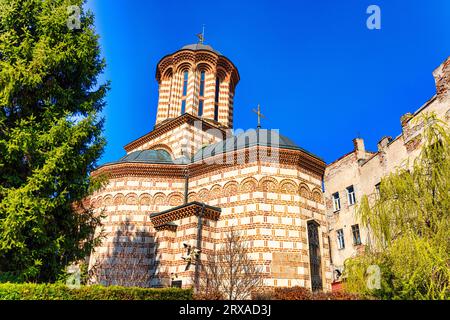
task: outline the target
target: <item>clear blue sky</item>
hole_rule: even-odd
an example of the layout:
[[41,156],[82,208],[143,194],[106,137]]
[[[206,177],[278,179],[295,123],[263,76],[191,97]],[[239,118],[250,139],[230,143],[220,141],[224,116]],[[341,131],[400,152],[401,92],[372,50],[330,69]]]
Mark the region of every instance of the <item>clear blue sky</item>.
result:
[[[234,109],[235,128],[246,129],[256,127],[256,117],[251,111],[259,102],[267,119],[263,121],[263,127],[278,129],[301,146],[330,162],[353,149],[352,139],[358,135],[364,138],[368,149],[374,150],[379,139],[385,135],[396,136],[401,132],[399,117],[407,112],[413,112],[436,93],[432,71],[450,55],[450,0],[415,1],[383,0],[248,1],[240,0],[214,1],[132,1],[90,0],[86,6],[94,11],[103,54],[108,65],[102,78],[112,80],[112,88],[107,97],[105,134],[108,142],[105,154],[99,163],[114,161],[125,154],[124,145],[152,130],[155,121],[158,95],[155,68],[161,57],[197,40],[196,36],[204,23],[206,27],[206,43],[223,53],[238,67],[241,78],[236,90]],[[366,8],[373,3],[381,7],[382,30],[367,30],[366,25]]]

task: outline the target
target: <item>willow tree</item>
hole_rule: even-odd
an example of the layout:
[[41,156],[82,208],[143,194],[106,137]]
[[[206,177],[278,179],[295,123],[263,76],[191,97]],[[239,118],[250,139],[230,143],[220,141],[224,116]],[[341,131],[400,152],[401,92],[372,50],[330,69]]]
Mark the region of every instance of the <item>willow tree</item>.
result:
[[[366,294],[386,299],[450,299],[450,293],[450,133],[447,124],[439,119],[434,114],[422,116],[418,120],[424,129],[418,138],[422,144],[420,154],[415,160],[382,179],[379,192],[375,199],[364,196],[357,213],[363,225],[368,227],[370,241],[363,255],[347,260],[345,264],[345,273],[347,279],[345,288],[350,291]],[[370,265],[377,265],[381,272],[380,285],[377,289],[367,285],[368,278],[376,276],[366,274]]]
[[105,142],[102,133],[103,121],[100,116],[108,84],[97,84],[97,77],[103,70],[105,65],[100,53],[98,38],[93,27],[93,14],[82,11],[83,0],[0,0],[0,273],[12,275],[20,279],[32,281],[50,281],[56,279],[58,273],[68,264],[85,256],[94,244],[91,234],[100,221],[90,210],[79,205],[96,183],[90,180],[89,174],[103,150]]

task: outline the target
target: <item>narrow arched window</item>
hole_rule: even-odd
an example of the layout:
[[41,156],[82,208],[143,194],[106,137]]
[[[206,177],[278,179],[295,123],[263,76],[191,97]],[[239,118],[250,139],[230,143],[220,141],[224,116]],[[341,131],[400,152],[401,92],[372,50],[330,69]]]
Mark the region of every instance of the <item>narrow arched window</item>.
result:
[[185,96],[187,95],[188,77],[188,71],[184,71],[183,80],[183,91],[182,95]]
[[219,115],[219,102],[220,86],[220,82],[219,78],[216,78],[215,93],[215,97],[214,114],[214,120],[217,121],[218,121]]
[[181,111],[181,115],[185,113],[186,111],[186,99],[188,83],[188,71],[184,71],[183,76],[183,85],[182,92]]
[[204,102],[203,100],[199,100],[198,115],[200,117],[202,117],[203,113],[203,108]]
[[205,80],[205,73],[203,70],[200,75],[200,82],[199,95],[200,97],[204,97]]

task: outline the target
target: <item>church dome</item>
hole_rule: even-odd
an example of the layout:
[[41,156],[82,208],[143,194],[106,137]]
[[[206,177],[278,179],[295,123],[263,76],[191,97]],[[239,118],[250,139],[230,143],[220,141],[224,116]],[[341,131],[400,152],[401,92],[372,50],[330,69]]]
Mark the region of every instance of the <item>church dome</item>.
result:
[[181,48],[181,50],[191,50],[195,51],[204,50],[213,52],[217,54],[218,55],[222,55],[220,52],[214,49],[209,45],[201,44],[202,43],[198,43],[196,44],[192,44],[186,45]]
[[128,154],[118,160],[119,163],[124,162],[129,162],[150,163],[159,163],[163,164],[168,163],[173,163],[172,159],[170,155],[167,151],[163,150],[138,150],[140,151],[135,151]]
[[209,145],[203,148],[196,153],[193,158],[193,162],[219,154],[251,147],[256,146],[261,146],[285,149],[300,150],[318,159],[322,160],[322,159],[298,146],[298,145],[286,136],[279,134],[278,130],[262,129],[258,129],[254,130],[250,130],[214,144]]

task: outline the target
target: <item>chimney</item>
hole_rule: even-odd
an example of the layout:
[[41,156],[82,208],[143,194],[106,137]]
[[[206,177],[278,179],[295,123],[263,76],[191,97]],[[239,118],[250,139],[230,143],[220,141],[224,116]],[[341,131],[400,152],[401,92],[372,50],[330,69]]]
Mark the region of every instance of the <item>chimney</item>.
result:
[[450,96],[450,57],[448,57],[439,67],[434,70],[433,75],[435,79],[436,89],[436,93],[438,97],[439,101],[440,100],[444,99]]
[[384,136],[378,143],[378,145],[377,143],[378,151],[383,151],[392,140],[392,137],[388,136]]
[[353,138],[354,150],[356,153],[357,160],[365,159],[365,149],[364,140],[361,138],[355,138],[354,140]]

